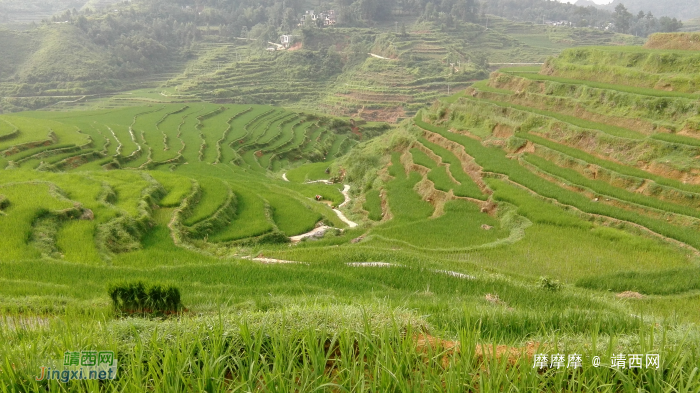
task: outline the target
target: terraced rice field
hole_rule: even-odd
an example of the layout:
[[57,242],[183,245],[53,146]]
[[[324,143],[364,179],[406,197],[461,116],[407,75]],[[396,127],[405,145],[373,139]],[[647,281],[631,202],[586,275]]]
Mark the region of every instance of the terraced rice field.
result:
[[[488,82],[476,84],[463,94],[445,100],[439,110],[419,114],[414,121],[419,137],[408,152],[416,169],[431,179],[438,190],[454,187],[454,179],[445,177],[436,158],[448,150],[469,162],[487,185],[490,200],[515,206],[519,214],[536,224],[579,228],[624,242],[628,239],[619,229],[646,236],[656,242],[672,245],[688,255],[696,255],[699,249],[700,185],[697,157],[700,132],[695,119],[698,112],[696,91],[678,92],[665,90],[662,86],[669,73],[664,71],[664,57],[674,58],[674,63],[690,62],[696,55],[692,52],[647,50],[639,48],[625,48],[620,51],[622,58],[659,59],[656,63],[646,62],[644,79],[650,81],[647,87],[636,87],[634,78],[628,83],[615,84],[605,76],[615,72],[617,66],[607,60],[614,52],[607,48],[566,49],[563,55],[546,63],[539,74],[512,68],[493,74]],[[578,282],[581,286],[601,288],[591,276]],[[627,285],[615,285],[616,289],[635,290],[641,288],[627,279]],[[656,273],[648,273],[647,279],[672,267],[649,265]],[[579,65],[572,68],[567,61],[574,58]],[[574,78],[574,68],[580,77]]]
[[[663,84],[635,85],[668,75],[648,71],[636,81],[590,81],[565,72],[605,71],[607,56],[590,47],[587,59],[568,69],[569,51],[539,70],[506,70],[417,112],[411,119],[372,140],[359,140],[363,127],[335,119],[253,104],[159,103],[146,107],[68,113],[38,112],[0,116],[0,165],[0,308],[12,317],[0,319],[0,348],[8,360],[0,365],[0,380],[10,380],[10,390],[58,389],[58,382],[32,379],[37,352],[60,359],[67,344],[120,350],[120,378],[103,385],[128,389],[162,381],[166,389],[196,390],[301,391],[349,385],[363,391],[582,391],[691,391],[700,385],[697,325],[700,282],[700,144],[696,90],[669,95]],[[187,308],[175,317],[118,316],[104,288],[115,280],[143,280],[177,284]],[[581,353],[586,362],[581,370],[533,366],[536,353]],[[606,363],[620,353],[661,354],[659,368],[617,369]],[[427,36],[413,48],[420,57],[443,56],[435,40]],[[661,58],[667,53],[627,47],[620,57]],[[693,55],[674,53],[675,62],[688,65]],[[595,355],[604,359],[601,368],[590,362]]]
[[[340,227],[345,226],[327,206],[311,200],[318,193],[333,204],[339,204],[343,198],[337,187],[316,184],[306,185],[279,181],[277,187],[261,181],[272,168],[285,168],[292,163],[297,166],[317,157],[325,157],[328,161],[347,152],[352,145],[349,140],[358,137],[348,131],[337,132],[326,124],[328,119],[304,115],[272,107],[249,105],[177,104],[76,113],[34,112],[2,117],[2,166],[15,176],[4,176],[3,183],[26,176],[22,181],[45,181],[60,202],[74,207],[75,212],[53,214],[52,223],[64,214],[98,216],[94,221],[68,223],[48,234],[37,255],[61,255],[91,263],[119,258],[121,253],[147,248],[150,225],[164,225],[165,237],[169,231],[178,245],[205,242],[196,246],[205,249],[232,242],[278,240],[310,231],[321,219]],[[89,194],[79,192],[60,179],[94,184],[96,191]],[[79,233],[95,239],[78,252],[68,239],[74,239]],[[325,130],[323,140],[311,140],[307,133],[310,128]],[[21,237],[40,229],[40,220],[31,231],[20,230]],[[16,199],[15,192],[3,192],[4,200]],[[48,211],[57,210],[49,203]]]
[[[515,22],[491,16],[487,28],[482,24],[459,22],[448,30],[436,23],[412,21],[406,35],[396,34],[394,28],[366,32],[366,58],[358,64],[343,70],[327,70],[321,68],[328,45],[315,45],[313,38],[299,50],[250,55],[255,52],[248,42],[222,43],[203,43],[193,51],[194,59],[190,61],[183,72],[162,85],[167,94],[150,98],[165,101],[169,95],[182,98],[195,96],[210,101],[255,104],[289,105],[300,110],[318,109],[339,116],[355,116],[370,121],[386,121],[396,123],[413,116],[420,109],[429,105],[439,97],[464,88],[487,75],[482,66],[476,63],[484,58],[493,63],[540,63],[567,47],[585,45],[618,45],[622,43],[643,43],[640,39],[613,33],[586,29],[561,29]],[[347,27],[324,31],[342,54],[350,44],[349,39],[356,31]]]

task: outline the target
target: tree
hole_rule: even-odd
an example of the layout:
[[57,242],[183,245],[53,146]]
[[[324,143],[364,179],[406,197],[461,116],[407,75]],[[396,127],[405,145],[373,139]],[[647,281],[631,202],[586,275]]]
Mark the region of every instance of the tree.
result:
[[675,18],[670,18],[666,16],[659,18],[659,22],[660,28],[662,32],[676,32],[683,27],[683,23]]
[[434,16],[435,11],[435,7],[433,3],[432,2],[428,2],[425,7],[424,14],[425,15],[423,15],[425,19],[432,20]]
[[615,27],[618,32],[626,33],[629,29],[630,25],[630,19],[632,18],[632,14],[626,9],[626,7],[621,3],[615,7]]
[[360,0],[359,5],[360,12],[362,19],[370,21],[375,20],[376,14],[378,10],[378,3],[374,0]]
[[80,15],[77,20],[76,22],[76,26],[78,26],[81,30],[86,31],[88,30],[89,23],[86,17],[82,15]]
[[334,45],[330,45],[326,51],[322,64],[322,72],[324,75],[329,77],[342,72],[343,68],[343,63],[342,58],[336,50]]

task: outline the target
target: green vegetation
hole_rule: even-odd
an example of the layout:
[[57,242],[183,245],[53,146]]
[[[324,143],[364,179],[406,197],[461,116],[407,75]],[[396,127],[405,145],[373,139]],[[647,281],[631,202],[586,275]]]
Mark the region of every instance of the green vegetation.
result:
[[[428,179],[434,183],[436,189],[447,192],[459,186],[448,174],[447,169],[443,166],[437,166],[435,162],[424,153],[417,149],[410,149],[415,163],[429,168]],[[464,195],[463,191],[459,190],[454,193],[457,195]]]
[[[381,229],[376,229],[372,233],[383,239],[409,243],[411,248],[438,250],[462,249],[494,242],[500,239],[508,237],[508,231],[501,228],[498,221],[479,211],[479,207],[471,203],[463,201],[451,201],[444,206],[444,215],[438,218],[418,220],[414,220],[407,224],[402,225],[398,223],[392,225],[388,225]],[[485,230],[481,227],[487,225],[498,229]]]
[[312,210],[304,204],[283,195],[275,194],[268,194],[265,196],[271,207],[273,219],[280,231],[288,236],[293,236],[308,232],[313,229],[317,222],[321,220],[322,215]]
[[[700,125],[696,52],[604,45],[641,44],[641,38],[586,27],[614,22],[612,30],[624,31],[660,20],[645,17],[636,21],[559,2],[492,2],[487,10],[478,2],[320,1],[315,10],[337,9],[335,26],[324,27],[299,19],[310,3],[245,0],[187,7],[158,0],[112,4],[108,12],[84,9],[61,14],[23,32],[0,29],[0,111],[0,130],[0,385],[6,391],[461,391],[695,391],[700,384],[699,292],[700,208]],[[37,381],[37,372],[75,350],[114,350],[119,362],[119,378],[109,381]],[[659,368],[610,368],[614,354],[659,354]],[[582,368],[537,366],[535,354],[582,354]],[[542,67],[505,68],[478,82],[499,65],[545,63]],[[274,50],[281,34],[293,34],[290,48]],[[544,26],[543,15],[578,27]],[[678,44],[679,36],[659,36],[651,41]],[[601,367],[591,367],[593,356],[601,356]]]
[[233,241],[243,239],[250,237],[256,237],[272,231],[273,225],[267,217],[267,209],[264,200],[257,195],[244,189],[238,189],[235,194],[238,201],[236,218],[223,228],[210,237],[213,242],[222,242]]
[[[278,386],[267,377],[288,380],[279,367],[286,364],[298,376],[313,370],[299,358],[325,365],[315,376],[289,379],[294,388],[305,389],[331,383],[346,386],[363,382],[368,389],[401,389],[415,382],[414,375],[436,383],[455,370],[501,370],[491,386],[509,386],[516,375],[533,385],[567,388],[570,380],[552,370],[538,374],[526,349],[529,341],[566,343],[566,349],[590,356],[612,356],[612,352],[663,352],[664,383],[680,385],[694,378],[676,365],[695,362],[696,339],[673,333],[662,346],[647,335],[664,333],[653,327],[666,295],[685,295],[696,288],[692,282],[672,279],[696,268],[688,255],[672,244],[649,237],[631,227],[609,228],[566,206],[585,206],[575,193],[554,185],[520,165],[526,161],[607,192],[620,192],[597,180],[592,183],[531,153],[521,161],[508,158],[502,149],[417,119],[417,127],[407,124],[368,142],[330,163],[281,160],[279,172],[252,171],[238,161],[171,163],[152,170],[86,169],[79,166],[66,172],[39,172],[21,168],[6,170],[0,190],[0,228],[8,228],[3,249],[11,250],[0,259],[0,281],[24,285],[2,285],[2,350],[17,366],[3,366],[3,378],[18,387],[54,386],[28,378],[36,369],[26,343],[35,339],[40,330],[14,328],[14,322],[35,313],[48,321],[44,333],[59,340],[69,324],[59,315],[74,315],[80,326],[66,345],[88,345],[117,351],[121,364],[120,377],[109,386],[143,385],[146,373],[166,371],[196,357],[199,363],[170,387],[194,386],[205,377],[211,388]],[[338,185],[304,184],[308,180],[357,176],[350,162],[369,171],[351,184],[351,204],[341,209],[362,226],[349,230],[327,206],[312,199],[317,193],[337,207],[344,199]],[[636,272],[614,290],[638,290],[661,299],[628,304],[594,291],[604,288],[586,284],[595,278],[606,284],[628,271]],[[409,368],[410,372],[383,381],[356,370],[358,356],[351,347],[360,350],[363,367]],[[166,282],[182,291],[180,300],[165,288],[123,284],[115,305],[103,288],[114,280],[129,283]],[[290,245],[287,237],[310,231],[320,222],[346,231],[329,231],[322,237]],[[592,368],[577,375],[573,381],[600,386],[619,377]],[[525,350],[513,360],[484,356],[483,348],[496,344]],[[428,334],[459,343],[460,351],[449,352],[421,344]],[[460,182],[475,198],[466,201],[436,187],[446,183],[455,194]],[[239,370],[248,356],[263,357],[265,367]],[[250,135],[262,135],[272,122],[270,118],[250,125]],[[389,342],[396,351],[406,363],[386,362]],[[564,201],[558,206],[509,181]],[[421,128],[458,143],[475,162],[469,162],[454,146]],[[690,314],[668,326],[681,332],[694,317]],[[634,375],[619,383],[637,387],[647,374]],[[661,274],[674,280],[667,286],[648,287]],[[425,174],[403,165],[407,158],[429,169]],[[230,123],[247,125],[255,116],[247,112]],[[133,348],[144,337],[150,337],[141,358]],[[383,222],[380,190],[384,190],[389,214]],[[264,264],[241,256],[292,262],[296,263]],[[222,143],[222,154],[232,156],[237,145]],[[370,220],[364,220],[353,200],[361,200]],[[65,348],[46,349],[47,356],[60,358]],[[242,107],[222,115],[221,129]],[[652,314],[641,319],[629,316],[643,307]],[[456,376],[455,390],[464,389],[465,377]],[[156,309],[162,318],[152,319],[141,316]],[[485,183],[484,193],[465,170]],[[690,298],[675,307],[688,309],[694,300]],[[435,350],[435,362],[420,360]],[[184,311],[176,318],[166,317],[173,310]],[[496,172],[508,175],[510,181],[496,178]],[[649,201],[656,209],[673,207]],[[331,355],[334,372],[325,371]],[[474,379],[472,387],[483,388],[483,382]],[[625,213],[610,206],[611,216]],[[163,136],[155,126],[144,130]],[[352,264],[383,263],[389,267]],[[290,181],[281,181],[279,173],[286,173]],[[362,199],[355,190],[369,190]],[[442,168],[442,178],[430,173]],[[77,389],[92,389],[87,381]],[[141,140],[147,150],[150,137]],[[326,128],[327,139],[336,134]]]
[[301,183],[320,180],[326,180],[330,177],[327,171],[332,163],[320,162],[319,163],[307,164],[291,170],[286,173],[287,179],[292,182]]
[[107,290],[109,296],[112,300],[115,310],[122,313],[159,313],[176,312],[182,307],[181,300],[181,295],[179,291],[176,287],[157,284],[146,284],[142,282],[124,282],[110,284]]
[[190,217],[189,216],[185,222],[186,225],[193,225],[201,221],[214,214],[226,201],[229,194],[229,189],[227,185],[219,179],[211,178],[203,178],[198,180],[200,193],[199,202],[193,210]]
[[382,218],[382,208],[381,204],[380,191],[376,190],[371,190],[365,193],[365,202],[362,207],[368,212],[368,219],[375,221],[380,221]]
[[646,171],[641,170],[637,168],[619,164],[613,161],[605,160],[587,153],[578,149],[573,148],[530,134],[521,134],[517,136],[531,141],[539,145],[545,146],[550,149],[555,150],[573,158],[581,160],[587,163],[597,165],[603,168],[628,176],[652,180],[657,183],[670,187],[689,192],[699,192],[700,188],[676,180],[658,176]]
[[549,118],[570,124],[580,128],[596,130],[618,137],[632,139],[643,139],[645,135],[635,131],[602,123],[600,123],[583,120],[573,116],[564,115],[554,112],[546,111],[534,108],[500,102],[494,100],[480,99],[479,101],[503,107],[512,108],[521,111],[532,113]]
[[[592,80],[571,79],[548,75],[539,74],[539,68],[536,68],[536,72],[526,72],[525,67],[509,69],[505,68],[498,71],[502,72],[506,72],[512,75],[528,79],[540,81],[549,81],[572,85],[584,85],[592,88],[609,90],[613,90],[626,93],[657,97],[697,98],[698,94],[693,94],[674,91],[669,91],[631,86],[623,84],[614,84],[597,82]],[[488,82],[483,81],[483,86],[474,84],[474,87],[482,88],[489,88]],[[502,89],[495,89],[491,88],[493,92],[508,93]]]
[[676,91],[686,93],[696,93],[698,55],[692,51],[664,50],[652,50],[633,47],[621,48],[612,51],[604,47],[568,49],[555,59],[551,59],[544,67],[550,70],[549,74],[560,77],[576,79],[586,79],[598,82],[628,85],[637,87]]
[[700,289],[700,285],[696,268],[690,269],[677,269],[654,273],[640,272],[628,272],[596,277],[596,279],[588,278],[579,280],[575,285],[583,287],[600,290],[611,290],[616,292],[631,291],[639,292],[643,294],[654,295],[672,295],[696,290]]
[[531,155],[525,155],[524,160],[534,165],[543,171],[558,178],[567,181],[570,185],[582,186],[593,191],[598,195],[607,196],[632,203],[678,214],[692,216],[700,219],[700,212],[696,209],[661,201],[657,199],[629,192],[615,187],[604,181],[595,180],[591,180],[572,170],[562,168],[542,158]]
[[584,196],[568,190],[556,184],[550,182],[537,176],[515,162],[506,158],[503,150],[484,147],[476,140],[456,134],[452,134],[443,129],[438,128],[416,120],[417,124],[425,129],[439,134],[448,139],[456,142],[464,146],[468,154],[472,155],[478,163],[487,171],[505,175],[513,182],[526,186],[538,194],[548,198],[552,198],[563,204],[573,206],[587,213],[605,216],[638,224],[650,229],[664,236],[681,241],[694,247],[700,247],[700,238],[694,233],[690,233],[682,228],[670,225],[664,221],[643,216],[637,213],[619,209],[592,201]]
[[420,143],[430,149],[433,153],[437,154],[444,163],[449,164],[449,171],[453,179],[460,183],[459,186],[453,187],[452,189],[455,195],[459,196],[485,200],[486,196],[481,191],[476,184],[473,179],[468,176],[464,171],[462,164],[456,156],[450,151],[428,141],[423,138],[419,138]]

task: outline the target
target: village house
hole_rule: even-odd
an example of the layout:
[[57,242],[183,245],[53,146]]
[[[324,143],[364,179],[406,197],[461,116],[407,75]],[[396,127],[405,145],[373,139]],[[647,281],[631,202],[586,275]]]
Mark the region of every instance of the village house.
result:
[[300,26],[316,25],[329,26],[334,26],[337,22],[337,15],[334,10],[330,10],[325,12],[317,13],[313,10],[308,10],[302,17],[301,21]]
[[288,48],[293,44],[294,36],[292,35],[283,35],[280,37],[280,41],[282,45],[286,48]]

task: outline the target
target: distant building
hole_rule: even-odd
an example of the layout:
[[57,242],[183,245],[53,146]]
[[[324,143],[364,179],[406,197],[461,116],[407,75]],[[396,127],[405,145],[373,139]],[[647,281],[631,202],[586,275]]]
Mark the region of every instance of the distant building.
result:
[[280,38],[280,40],[281,44],[285,46],[287,48],[292,44],[293,40],[293,36],[291,35],[282,35]]
[[337,15],[334,10],[330,10],[316,14],[314,10],[309,10],[302,16],[300,25],[305,26],[310,25],[308,24],[316,25],[320,23],[323,26],[334,26],[337,22]]
[[337,22],[337,17],[334,10],[330,10],[326,12],[328,13],[321,14],[323,15],[324,26],[331,26],[336,24]]
[[548,25],[553,26],[570,26],[573,24],[570,22],[565,20],[561,20],[559,21],[548,21],[544,22]]

